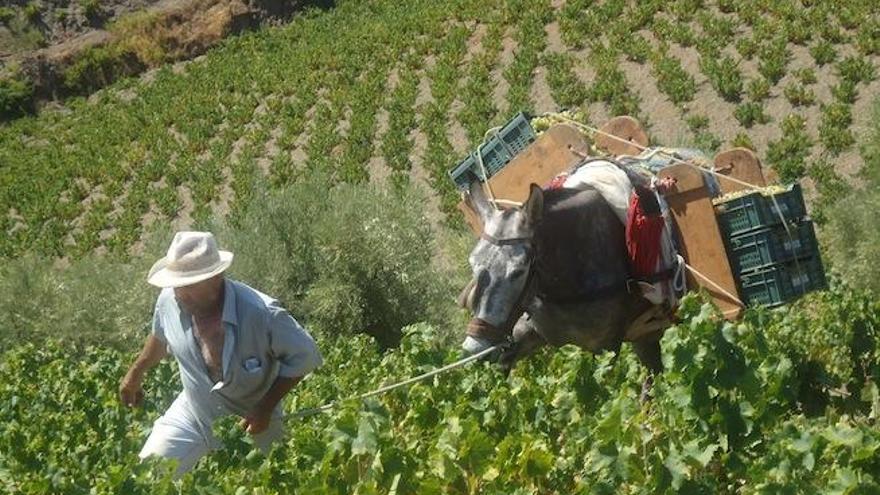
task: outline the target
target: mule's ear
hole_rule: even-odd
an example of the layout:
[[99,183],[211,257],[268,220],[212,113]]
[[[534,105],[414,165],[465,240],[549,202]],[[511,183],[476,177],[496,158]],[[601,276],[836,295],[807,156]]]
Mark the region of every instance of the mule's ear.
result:
[[468,192],[465,197],[465,201],[484,223],[491,213],[493,208],[484,191],[482,183],[478,180],[475,180],[470,183]]
[[528,198],[522,207],[525,214],[531,223],[537,222],[542,216],[543,212],[544,200],[543,189],[534,183],[530,185],[530,193]]

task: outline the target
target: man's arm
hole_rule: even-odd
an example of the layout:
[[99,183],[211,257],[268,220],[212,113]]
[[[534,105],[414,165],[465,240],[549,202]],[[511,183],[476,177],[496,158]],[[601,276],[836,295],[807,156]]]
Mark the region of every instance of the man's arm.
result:
[[264,396],[252,410],[242,420],[240,424],[249,433],[253,435],[260,433],[268,427],[272,413],[283,397],[299,383],[303,377],[285,377],[279,375]]
[[167,353],[166,344],[159,338],[152,333],[147,339],[141,352],[124,377],[120,385],[120,398],[123,403],[131,408],[140,405],[144,395],[142,385],[145,373],[161,361]]

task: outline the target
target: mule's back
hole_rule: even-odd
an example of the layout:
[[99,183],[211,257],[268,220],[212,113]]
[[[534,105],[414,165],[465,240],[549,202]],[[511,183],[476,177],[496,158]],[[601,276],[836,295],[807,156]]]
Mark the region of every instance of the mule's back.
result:
[[544,212],[537,230],[538,256],[536,263],[539,281],[539,292],[549,300],[561,302],[574,302],[610,295],[625,288],[628,272],[624,227],[609,205],[594,188],[580,189],[558,189],[546,191],[544,197]]

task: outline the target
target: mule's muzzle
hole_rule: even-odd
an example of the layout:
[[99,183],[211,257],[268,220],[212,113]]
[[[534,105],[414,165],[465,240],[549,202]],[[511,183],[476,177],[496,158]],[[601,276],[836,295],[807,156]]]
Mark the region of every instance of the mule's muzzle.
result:
[[479,318],[472,318],[468,324],[466,332],[467,335],[490,343],[494,345],[508,341],[510,336],[509,333]]

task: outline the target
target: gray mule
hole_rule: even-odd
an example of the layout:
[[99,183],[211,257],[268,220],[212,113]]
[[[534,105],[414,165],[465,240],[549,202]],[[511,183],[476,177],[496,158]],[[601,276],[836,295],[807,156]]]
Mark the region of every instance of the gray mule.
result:
[[508,340],[512,343],[500,358],[508,370],[515,362],[547,344],[558,346],[572,344],[593,352],[608,350],[618,351],[623,341],[631,342],[640,361],[655,373],[662,370],[659,342],[662,332],[669,324],[668,312],[661,306],[655,306],[640,295],[639,284],[629,283],[628,266],[624,226],[600,194],[591,188],[581,190],[563,189],[545,191],[532,184],[529,198],[521,208],[497,210],[486,197],[479,183],[474,182],[466,199],[482,221],[484,230],[469,258],[474,277],[459,297],[460,304],[474,312],[462,347],[470,354]]

